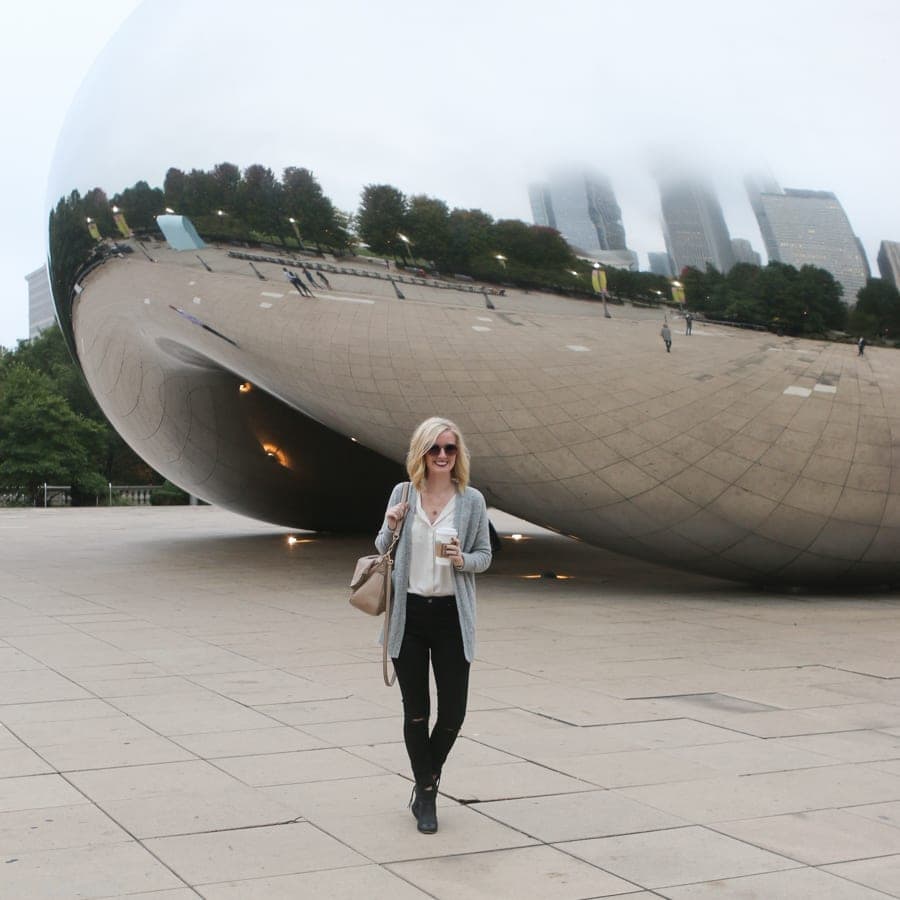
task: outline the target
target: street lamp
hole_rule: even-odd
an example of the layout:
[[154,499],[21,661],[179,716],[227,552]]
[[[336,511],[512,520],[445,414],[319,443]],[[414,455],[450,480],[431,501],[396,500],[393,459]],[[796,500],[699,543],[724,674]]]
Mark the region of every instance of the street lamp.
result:
[[604,315],[605,318],[611,318],[607,305],[607,277],[605,271],[599,262],[595,262],[592,267],[592,284],[594,291],[600,295],[602,300]]
[[405,246],[405,250],[409,257],[410,266],[412,266],[414,262],[414,258],[411,250],[411,246],[412,242],[410,238],[404,234],[398,232],[397,237],[403,242]]
[[506,270],[507,257],[500,253],[496,253],[495,257],[500,263],[504,270]]

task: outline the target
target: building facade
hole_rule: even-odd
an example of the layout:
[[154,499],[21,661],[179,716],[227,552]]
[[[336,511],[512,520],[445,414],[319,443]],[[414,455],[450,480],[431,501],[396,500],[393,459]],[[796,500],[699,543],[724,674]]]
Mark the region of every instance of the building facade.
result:
[[685,267],[691,267],[704,271],[708,264],[725,273],[735,264],[730,238],[720,204],[711,186],[697,179],[680,177],[664,177],[659,180],[663,232],[668,253],[678,275]]
[[879,271],[882,278],[900,289],[900,242],[882,241],[880,245],[877,260]]
[[751,243],[748,239],[734,238],[731,242],[734,259],[735,263],[743,263],[757,266],[761,265],[761,257],[759,253],[753,250]]
[[833,193],[825,191],[787,189],[777,192],[751,192],[750,200],[758,221],[769,259],[798,267],[812,265],[827,270],[843,286],[843,301],[849,305],[855,304],[858,290],[864,286],[870,274],[869,266],[860,242],[854,233],[846,213]]
[[55,309],[46,267],[42,267],[30,273],[25,276],[28,287],[29,327],[29,340],[37,337],[41,332],[55,324]]
[[655,274],[669,278],[674,277],[674,269],[670,258],[668,252],[648,252],[649,271]]
[[[529,186],[529,196],[534,224],[557,229],[572,247],[588,256],[595,257],[602,252],[629,253],[620,209],[609,178],[589,173],[571,173],[557,176],[547,182]],[[617,255],[603,261],[613,265],[631,266],[631,257]]]

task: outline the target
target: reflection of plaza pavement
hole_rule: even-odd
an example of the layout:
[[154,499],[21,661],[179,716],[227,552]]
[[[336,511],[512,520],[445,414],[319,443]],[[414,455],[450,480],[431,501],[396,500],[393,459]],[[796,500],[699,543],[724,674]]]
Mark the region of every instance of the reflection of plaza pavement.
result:
[[[853,898],[900,896],[900,663],[896,651],[900,604],[895,595],[848,597],[765,594],[607,554],[495,514],[501,535],[520,528],[526,539],[506,546],[480,584],[479,661],[473,673],[470,712],[442,784],[439,835],[420,837],[404,804],[409,793],[396,690],[381,686],[375,625],[346,604],[346,581],[367,540],[323,536],[287,547],[285,531],[211,508],[0,511],[0,837],[3,896],[214,898],[333,897],[540,898],[634,897]],[[571,579],[524,578],[552,571]]]

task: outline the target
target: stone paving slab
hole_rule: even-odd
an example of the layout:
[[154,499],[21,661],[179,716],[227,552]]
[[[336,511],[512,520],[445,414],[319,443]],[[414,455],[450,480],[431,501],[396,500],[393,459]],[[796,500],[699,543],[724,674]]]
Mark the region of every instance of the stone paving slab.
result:
[[623,559],[493,512],[505,546],[479,584],[479,645],[468,717],[442,783],[439,834],[421,837],[406,806],[411,786],[402,738],[399,693],[380,684],[379,625],[348,607],[347,575],[371,539],[307,534],[289,546],[286,531],[209,507],[82,510],[0,510],[5,546],[0,571],[0,896],[246,900],[278,898],[503,898],[557,900],[600,898],[859,900],[900,895],[900,597],[888,593],[848,596],[767,593]]

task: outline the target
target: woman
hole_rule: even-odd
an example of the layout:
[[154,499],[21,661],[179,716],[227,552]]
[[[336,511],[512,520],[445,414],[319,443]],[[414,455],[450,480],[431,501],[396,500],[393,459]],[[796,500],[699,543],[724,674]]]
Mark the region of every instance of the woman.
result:
[[[386,637],[402,694],[404,713],[404,738],[415,780],[410,804],[420,832],[430,834],[437,831],[436,796],[443,764],[460,730],[466,710],[469,669],[474,656],[475,630],[475,574],[487,570],[492,558],[485,501],[481,493],[469,486],[469,454],[458,426],[443,418],[429,418],[418,426],[411,438],[406,464],[411,484],[407,503],[402,502],[403,482],[394,487],[376,545],[381,554],[387,550],[398,522],[405,517],[395,553],[394,580],[394,605]],[[438,698],[437,719],[429,734],[429,662],[433,670]],[[443,544],[443,555],[451,565],[439,564],[435,548],[437,530],[454,527],[458,536]]]

